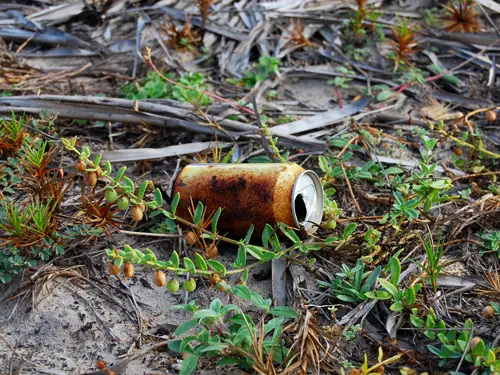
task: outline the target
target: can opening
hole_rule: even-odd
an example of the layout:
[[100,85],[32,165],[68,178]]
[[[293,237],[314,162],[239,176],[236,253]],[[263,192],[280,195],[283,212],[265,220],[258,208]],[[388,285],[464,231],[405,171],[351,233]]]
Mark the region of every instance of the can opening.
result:
[[307,215],[307,208],[302,194],[298,194],[295,198],[295,214],[299,222],[303,222],[306,219]]
[[304,229],[309,233],[313,233],[317,230],[318,226],[322,219],[323,213],[324,195],[321,182],[318,176],[312,171],[304,171],[298,176],[293,188],[291,200],[293,217],[296,225]]

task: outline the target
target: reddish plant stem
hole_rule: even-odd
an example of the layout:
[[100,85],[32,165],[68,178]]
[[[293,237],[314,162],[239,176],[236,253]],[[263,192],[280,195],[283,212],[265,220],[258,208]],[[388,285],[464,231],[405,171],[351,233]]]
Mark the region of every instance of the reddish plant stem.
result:
[[338,87],[335,87],[334,89],[337,99],[338,103],[340,108],[343,108],[343,102]]

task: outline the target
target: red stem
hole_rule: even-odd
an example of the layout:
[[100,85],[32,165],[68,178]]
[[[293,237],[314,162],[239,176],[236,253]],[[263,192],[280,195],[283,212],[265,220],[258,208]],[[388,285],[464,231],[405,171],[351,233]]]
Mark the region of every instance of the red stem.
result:
[[343,108],[343,102],[341,97],[340,92],[337,86],[335,86],[334,90],[337,97],[337,100],[340,108]]

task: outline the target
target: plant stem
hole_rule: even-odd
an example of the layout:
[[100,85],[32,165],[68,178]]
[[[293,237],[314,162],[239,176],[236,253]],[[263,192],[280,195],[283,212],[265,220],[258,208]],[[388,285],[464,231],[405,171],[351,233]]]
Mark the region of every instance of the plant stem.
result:
[[434,131],[452,140],[461,146],[467,147],[481,153],[491,156],[491,157],[496,159],[500,158],[500,154],[495,153],[487,150],[480,146],[475,146],[472,144],[461,140],[453,136],[445,131],[441,129],[434,129]]
[[343,103],[340,93],[339,89],[336,85],[334,88],[334,89],[337,99],[338,103],[340,108],[343,108]]

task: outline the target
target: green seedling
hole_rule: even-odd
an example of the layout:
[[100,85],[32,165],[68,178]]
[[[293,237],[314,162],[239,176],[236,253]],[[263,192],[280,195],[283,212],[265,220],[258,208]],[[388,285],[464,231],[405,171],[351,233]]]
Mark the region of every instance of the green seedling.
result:
[[254,87],[258,82],[264,82],[273,75],[279,74],[280,59],[268,56],[261,56],[258,63],[253,64],[253,70],[244,73],[242,78],[238,80],[228,79],[228,82],[250,89]]
[[342,271],[336,274],[337,278],[330,282],[318,281],[321,287],[330,288],[334,296],[338,299],[345,302],[357,302],[369,299],[372,295],[370,293],[377,280],[382,270],[380,266],[376,267],[373,271],[365,271],[364,263],[359,259],[353,269],[344,264],[342,266]]
[[[193,303],[175,306],[192,314],[192,320],[182,323],[175,332],[176,336],[188,333],[183,339],[171,340],[168,347],[173,351],[187,355],[182,362],[180,375],[189,375],[197,369],[201,357],[218,358],[217,366],[235,364],[242,368],[249,369],[256,369],[260,373],[267,373],[267,369],[275,363],[280,365],[289,354],[289,350],[282,338],[283,324],[289,319],[297,319],[297,313],[289,307],[271,307],[272,299],[265,299],[256,292],[251,292],[245,285],[236,285],[227,291],[250,303],[261,312],[260,318],[253,318],[249,315],[244,313],[238,306],[231,304],[225,305],[218,299],[213,300],[208,309],[201,309]],[[273,317],[266,322],[266,315]]]

